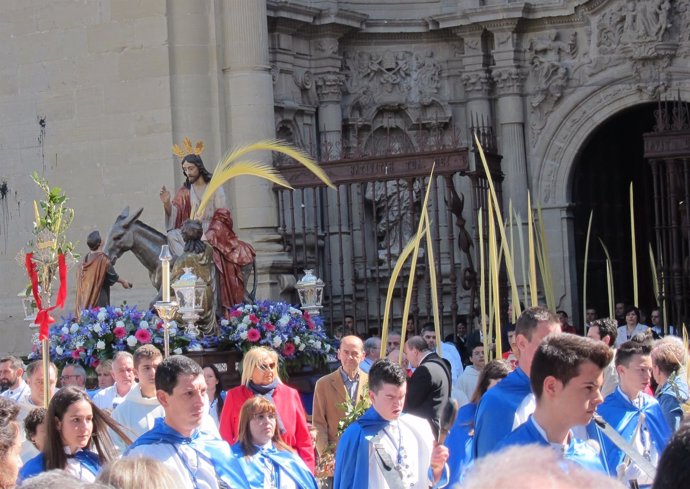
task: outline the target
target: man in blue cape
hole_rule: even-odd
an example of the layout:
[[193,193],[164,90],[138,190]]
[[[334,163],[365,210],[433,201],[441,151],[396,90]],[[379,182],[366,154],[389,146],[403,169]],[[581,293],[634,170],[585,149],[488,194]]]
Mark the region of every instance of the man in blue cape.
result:
[[[619,386],[604,402],[597,410],[601,417],[619,433],[632,447],[656,466],[660,456],[670,439],[671,431],[658,402],[643,391],[649,386],[652,374],[651,344],[629,341],[622,344],[617,350],[615,360],[616,370],[619,376]],[[604,438],[604,449],[606,454],[609,473],[628,483],[634,480],[640,485],[652,484],[652,479],[625,456],[624,452],[611,442],[608,438]]]
[[531,366],[530,382],[536,399],[536,410],[526,421],[497,445],[496,451],[509,446],[535,444],[552,447],[567,460],[578,464],[587,469],[606,473],[601,449],[596,449],[589,443],[576,439],[572,431],[573,427],[587,425],[591,421],[597,406],[602,403],[601,387],[603,383],[603,370],[611,361],[613,353],[603,342],[570,334],[558,333],[544,339],[535,354]]
[[345,430],[339,442],[336,453],[334,481],[334,489],[384,489],[402,487],[416,489],[445,487],[448,480],[448,470],[446,464],[448,457],[448,448],[435,442],[429,423],[424,419],[408,414],[402,414],[406,391],[407,375],[400,365],[386,360],[378,360],[372,367],[369,374],[369,392],[371,407]]
[[523,423],[534,410],[535,406],[529,379],[530,370],[534,353],[542,339],[552,332],[560,332],[560,322],[553,312],[541,307],[533,307],[524,311],[518,319],[515,330],[517,347],[520,353],[519,366],[510,374],[484,395],[478,407],[475,423],[474,453],[476,458],[482,457],[494,450],[497,444],[516,428]]
[[206,411],[206,384],[201,367],[191,359],[180,355],[176,355],[164,360],[157,368],[155,380],[157,390],[156,395],[165,412],[165,418],[156,419],[153,428],[137,439],[125,452],[125,456],[146,456],[160,461],[170,469],[180,484],[181,489],[218,489],[220,481],[232,487],[243,487],[237,471],[232,469],[232,460],[234,456],[228,444],[215,435],[199,430]]

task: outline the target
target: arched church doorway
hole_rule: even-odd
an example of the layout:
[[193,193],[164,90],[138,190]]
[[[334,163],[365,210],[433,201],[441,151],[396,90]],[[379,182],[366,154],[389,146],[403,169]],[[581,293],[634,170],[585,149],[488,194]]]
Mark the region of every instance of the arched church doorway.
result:
[[[612,261],[615,301],[633,304],[633,281],[629,195],[630,181],[634,187],[638,285],[639,307],[646,311],[648,319],[651,308],[656,306],[649,256],[649,242],[655,247],[654,232],[654,208],[651,170],[643,155],[643,133],[653,131],[655,103],[639,105],[623,111],[608,119],[596,129],[582,147],[575,163],[572,184],[572,200],[574,204],[574,231],[577,261],[578,295],[582,304],[582,289],[585,246],[589,216],[593,208],[594,212],[589,250],[586,305],[596,309],[601,318],[609,315],[606,266],[606,257],[599,240],[603,241],[608,248]],[[581,305],[577,315],[581,316]]]

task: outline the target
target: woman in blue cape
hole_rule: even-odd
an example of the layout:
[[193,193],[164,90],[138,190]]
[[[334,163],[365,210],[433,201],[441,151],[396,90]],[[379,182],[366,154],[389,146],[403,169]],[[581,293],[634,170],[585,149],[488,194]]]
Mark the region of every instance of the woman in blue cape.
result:
[[266,399],[258,396],[247,400],[241,408],[239,420],[238,442],[232,446],[232,451],[235,456],[231,462],[233,471],[242,482],[243,487],[261,489],[268,487],[296,489],[317,489],[316,481],[304,462],[294,451],[283,442],[280,431],[276,429],[277,421],[276,406]]
[[470,466],[474,459],[473,455],[472,444],[474,436],[474,421],[478,404],[484,394],[492,387],[509,374],[510,370],[509,364],[502,360],[493,360],[486,365],[479,374],[476,388],[469,403],[461,407],[445,443],[449,450],[448,466],[450,474],[449,485],[451,486],[461,481],[462,474]]
[[131,443],[118,424],[97,407],[83,390],[70,385],[59,390],[51,400],[46,417],[46,439],[44,451],[26,463],[20,471],[20,482],[44,471],[61,468],[82,481],[94,482],[103,465],[111,461],[118,452],[110,437],[108,427],[127,444]]

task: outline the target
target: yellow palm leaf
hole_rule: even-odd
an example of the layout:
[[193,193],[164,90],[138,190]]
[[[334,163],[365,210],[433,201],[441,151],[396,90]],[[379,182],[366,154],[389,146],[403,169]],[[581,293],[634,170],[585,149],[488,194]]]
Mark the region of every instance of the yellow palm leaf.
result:
[[275,168],[267,164],[257,161],[248,160],[235,162],[232,166],[225,168],[221,168],[221,163],[217,167],[210,182],[208,183],[194,218],[199,219],[203,212],[207,204],[217,189],[230,180],[239,176],[253,176],[268,180],[276,184],[292,189],[288,182],[279,174]]
[[277,140],[263,140],[252,144],[236,148],[226,155],[220,165],[227,166],[232,165],[233,161],[252,152],[259,151],[272,151],[284,154],[294,159],[304,166],[308,169],[328,186],[333,189],[335,189],[334,185],[320,166],[306,153],[292,146]]

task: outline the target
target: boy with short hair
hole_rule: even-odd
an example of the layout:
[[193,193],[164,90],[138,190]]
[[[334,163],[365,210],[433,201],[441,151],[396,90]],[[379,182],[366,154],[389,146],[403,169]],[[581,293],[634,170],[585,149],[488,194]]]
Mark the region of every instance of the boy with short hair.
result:
[[[610,425],[639,453],[656,466],[659,458],[672,435],[658,402],[644,391],[650,384],[652,373],[651,344],[628,341],[619,346],[615,359],[616,370],[619,376],[619,387],[598,407],[598,413]],[[628,484],[635,479],[639,485],[651,484],[652,480],[615,445],[605,436],[603,440],[610,475],[617,476]]]
[[140,346],[133,354],[133,363],[136,376],[139,380],[125,397],[122,403],[118,405],[112,413],[112,417],[128,430],[128,434],[135,439],[152,428],[157,417],[164,416],[164,412],[157,399],[155,381],[156,369],[163,359],[159,349],[150,344]]
[[613,355],[610,349],[604,343],[575,335],[559,333],[547,337],[539,346],[534,356],[531,368],[530,382],[536,399],[535,412],[519,427],[505,438],[498,446],[499,450],[508,446],[517,445],[537,444],[556,448],[563,457],[588,469],[606,473],[600,453],[584,441],[576,439],[572,431],[572,427],[586,425],[590,422],[597,407],[603,400],[600,390],[603,380],[603,370],[610,361]]
[[25,418],[23,422],[26,438],[39,452],[43,451],[45,445],[46,431],[46,424],[45,420],[47,409],[42,407],[38,407],[31,410]]

